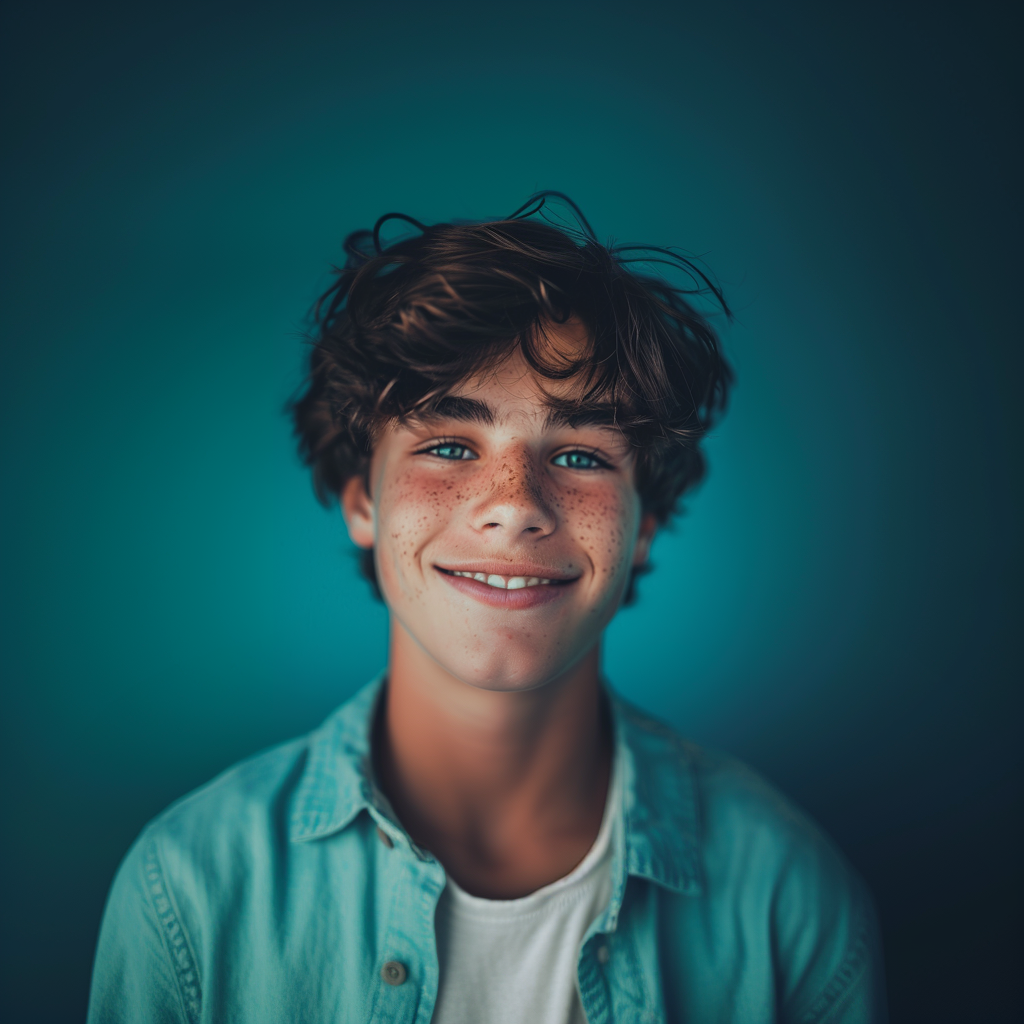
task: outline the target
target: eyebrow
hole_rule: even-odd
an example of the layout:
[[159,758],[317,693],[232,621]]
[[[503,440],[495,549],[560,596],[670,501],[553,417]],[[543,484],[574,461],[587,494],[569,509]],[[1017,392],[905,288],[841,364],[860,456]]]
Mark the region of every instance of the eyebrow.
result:
[[426,408],[416,412],[415,418],[425,421],[441,419],[480,423],[486,425],[494,425],[496,419],[493,409],[486,403],[480,400],[459,396],[445,395],[433,402]]
[[548,411],[545,423],[546,428],[561,426],[572,428],[578,428],[588,426],[597,426],[618,427],[616,407],[608,403],[584,403],[579,405],[551,406]]
[[[425,421],[445,419],[493,426],[499,419],[492,407],[482,400],[460,396],[444,395],[425,409],[416,413],[416,418]],[[594,403],[549,405],[544,425],[545,429],[558,427],[579,428],[589,426],[617,427],[617,410],[611,403]]]

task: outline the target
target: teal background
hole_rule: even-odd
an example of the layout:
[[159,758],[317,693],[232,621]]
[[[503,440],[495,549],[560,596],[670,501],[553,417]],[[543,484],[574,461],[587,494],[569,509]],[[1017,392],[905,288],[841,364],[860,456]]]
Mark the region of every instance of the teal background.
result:
[[507,214],[539,187],[568,191],[604,238],[680,245],[707,258],[739,314],[726,340],[740,379],[730,414],[710,440],[711,476],[676,529],[656,541],[656,571],[609,631],[606,668],[620,690],[697,739],[742,756],[814,813],[874,887],[882,915],[894,1021],[1019,1020],[1020,818],[1020,203],[1019,16],[1007,5],[651,3],[618,4],[14,4],[5,6],[0,411],[2,418],[2,674],[4,1019],[26,1021],[80,1020],[103,898],[119,859],[143,824],[169,802],[244,755],[308,729],[383,665],[386,619],[359,580],[339,516],[316,506],[281,409],[300,379],[304,318],[348,232],[395,208],[425,220]]

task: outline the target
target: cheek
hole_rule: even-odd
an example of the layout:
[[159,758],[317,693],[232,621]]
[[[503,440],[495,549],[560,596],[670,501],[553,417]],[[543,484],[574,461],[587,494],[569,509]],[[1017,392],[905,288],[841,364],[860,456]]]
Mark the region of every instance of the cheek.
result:
[[388,549],[393,560],[406,563],[414,559],[424,543],[449,522],[455,509],[463,497],[458,486],[450,481],[443,481],[432,475],[407,472],[396,477],[384,488],[378,507],[378,536],[381,549]]
[[599,576],[614,577],[628,571],[639,523],[639,502],[632,489],[610,487],[606,488],[569,488],[558,497],[559,510],[573,539],[587,552]]

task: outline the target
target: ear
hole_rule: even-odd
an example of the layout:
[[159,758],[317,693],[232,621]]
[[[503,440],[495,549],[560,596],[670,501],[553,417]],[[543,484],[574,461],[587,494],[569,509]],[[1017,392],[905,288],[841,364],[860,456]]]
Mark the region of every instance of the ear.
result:
[[343,488],[340,497],[341,508],[351,540],[359,547],[366,549],[373,547],[375,540],[375,519],[373,503],[367,491],[362,474],[349,478]]
[[654,515],[650,513],[642,515],[633,560],[633,567],[637,568],[646,564],[649,558],[651,545],[657,530],[657,521]]

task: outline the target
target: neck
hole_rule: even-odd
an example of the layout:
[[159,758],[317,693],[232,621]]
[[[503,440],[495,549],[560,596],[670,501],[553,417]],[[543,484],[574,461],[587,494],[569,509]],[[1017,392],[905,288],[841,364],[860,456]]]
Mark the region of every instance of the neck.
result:
[[434,852],[459,883],[480,895],[520,895],[566,874],[586,854],[596,835],[605,803],[611,762],[610,732],[605,720],[599,676],[599,650],[597,645],[563,675],[527,691],[494,691],[467,684],[451,675],[420,648],[399,623],[393,621],[386,702],[376,739],[376,760],[382,785],[412,839]]

